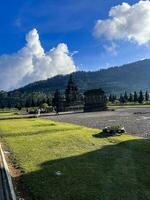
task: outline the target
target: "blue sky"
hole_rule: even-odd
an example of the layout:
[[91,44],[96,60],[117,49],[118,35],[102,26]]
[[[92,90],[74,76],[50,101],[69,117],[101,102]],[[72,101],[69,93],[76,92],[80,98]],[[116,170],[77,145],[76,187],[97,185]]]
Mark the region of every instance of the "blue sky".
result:
[[[118,38],[111,34],[114,33],[107,34],[107,30],[101,31],[101,29],[107,27],[107,25],[102,26],[101,24],[97,26],[97,32],[100,31],[97,35],[94,33],[94,28],[99,20],[103,20],[104,24],[108,18],[109,20],[109,11],[115,6],[121,5],[124,1],[131,6],[139,2],[140,1],[130,0],[123,1],[117,0],[113,1],[105,0],[93,0],[95,1],[87,0],[36,0],[1,0],[0,13],[0,22],[1,26],[0,33],[0,56],[5,54],[9,55],[14,54],[24,47],[26,43],[25,38],[28,32],[35,28],[38,32],[41,44],[44,50],[47,51],[61,43],[65,43],[69,49],[69,53],[73,53],[76,52],[73,58],[74,63],[77,69],[82,70],[96,70],[101,68],[105,68],[116,65],[119,65],[141,59],[150,57],[150,52],[149,37],[146,41],[141,39],[141,33],[134,35],[131,30],[124,35],[122,32],[118,34]],[[20,86],[16,84],[14,87]],[[137,23],[138,19],[134,21]]]

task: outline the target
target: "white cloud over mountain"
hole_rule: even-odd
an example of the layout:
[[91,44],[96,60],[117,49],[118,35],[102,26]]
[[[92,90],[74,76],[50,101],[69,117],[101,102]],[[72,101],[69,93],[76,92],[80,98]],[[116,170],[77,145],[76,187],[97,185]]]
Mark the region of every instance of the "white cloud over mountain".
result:
[[140,45],[148,43],[150,40],[150,1],[148,0],[144,1],[142,0],[137,3],[130,5],[127,3],[123,3],[114,7],[111,8],[109,12],[109,18],[105,20],[98,20],[94,28],[94,35],[99,38],[103,36],[107,39],[110,40],[119,40],[121,39],[129,41],[133,41]]
[[54,48],[47,52],[44,52],[44,50],[40,42],[38,33],[36,29],[32,29],[26,36],[26,39],[27,43],[26,43],[25,47],[24,47],[16,53],[9,55],[1,55],[0,58],[0,89],[7,90],[8,90],[36,81],[49,78],[50,77],[60,74],[67,74],[76,71],[76,67],[74,63],[72,55],[69,52],[67,45],[63,43],[58,44],[58,46]]

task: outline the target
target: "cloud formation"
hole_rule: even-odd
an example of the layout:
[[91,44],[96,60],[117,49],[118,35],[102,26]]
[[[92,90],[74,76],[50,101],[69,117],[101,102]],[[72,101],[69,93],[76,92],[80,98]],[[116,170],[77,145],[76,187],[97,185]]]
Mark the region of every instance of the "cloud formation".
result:
[[112,41],[111,45],[103,45],[104,49],[109,53],[114,54],[112,55],[117,55],[117,50],[116,52],[117,45],[113,42]]
[[32,82],[49,78],[59,74],[67,74],[76,71],[76,67],[73,60],[72,56],[69,52],[67,45],[63,43],[58,44],[58,46],[54,48],[47,52],[44,52],[44,49],[42,47],[40,42],[38,33],[36,29],[32,29],[26,36],[26,40],[27,42],[25,46],[26,47],[24,47],[16,53],[9,55],[1,55],[0,58],[0,89],[7,90],[13,89],[24,85]]
[[133,41],[137,43],[138,45],[142,45],[148,43],[150,40],[150,1],[148,0],[144,1],[142,0],[137,3],[132,5],[130,5],[127,3],[123,3],[121,4],[111,8],[109,12],[109,18],[105,20],[98,20],[94,28],[94,35],[98,38],[102,37],[103,35],[106,39],[111,40],[116,40],[121,39],[129,41]]

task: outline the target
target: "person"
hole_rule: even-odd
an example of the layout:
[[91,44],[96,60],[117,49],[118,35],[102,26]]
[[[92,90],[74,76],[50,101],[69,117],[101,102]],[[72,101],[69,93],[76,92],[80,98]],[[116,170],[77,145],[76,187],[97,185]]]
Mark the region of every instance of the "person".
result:
[[37,117],[41,117],[40,116],[41,111],[39,107],[37,114]]
[[56,115],[59,115],[59,107],[58,102],[55,107]]

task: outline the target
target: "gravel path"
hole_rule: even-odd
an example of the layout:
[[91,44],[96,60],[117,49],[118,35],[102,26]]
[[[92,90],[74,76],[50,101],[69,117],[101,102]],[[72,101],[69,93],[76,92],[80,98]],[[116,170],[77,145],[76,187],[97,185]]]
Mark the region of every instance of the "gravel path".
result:
[[46,117],[50,119],[61,122],[67,122],[82,125],[89,127],[95,128],[99,128],[101,129],[105,127],[105,126],[118,125],[124,126],[128,133],[137,135],[142,136],[148,138],[150,138],[150,108],[123,108],[121,109],[117,109],[114,111],[97,112],[87,113],[82,113],[66,114],[55,116],[57,115]]

